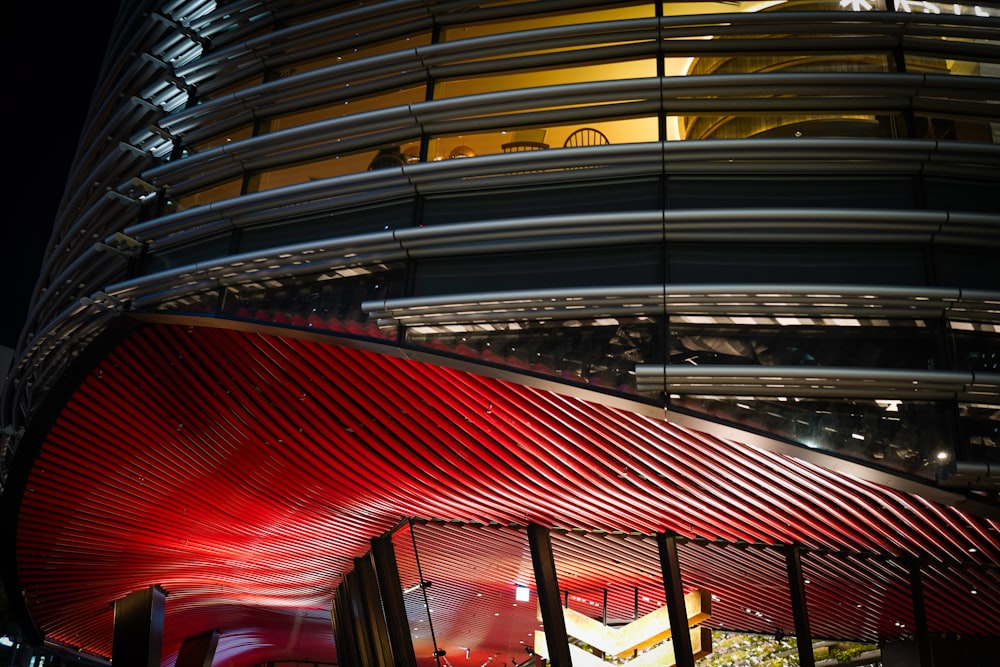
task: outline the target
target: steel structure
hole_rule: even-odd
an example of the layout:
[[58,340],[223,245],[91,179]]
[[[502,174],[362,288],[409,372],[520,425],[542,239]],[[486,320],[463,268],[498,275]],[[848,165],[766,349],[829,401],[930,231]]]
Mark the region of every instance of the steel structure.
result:
[[664,2],[397,0],[386,2],[148,0],[123,4],[2,401],[3,581],[28,639],[107,660],[119,641],[114,613],[136,591],[163,591],[163,665],[190,664],[187,655],[214,653],[214,665],[387,663],[408,638],[415,663],[469,667],[524,659],[540,626],[534,603],[517,605],[515,586],[527,587],[551,615],[557,576],[563,604],[611,624],[626,623],[665,605],[680,615],[676,584],[712,593],[711,628],[875,642],[916,639],[926,660],[935,637],[1000,637],[1000,275],[995,268],[1000,239],[1000,4],[830,1]]

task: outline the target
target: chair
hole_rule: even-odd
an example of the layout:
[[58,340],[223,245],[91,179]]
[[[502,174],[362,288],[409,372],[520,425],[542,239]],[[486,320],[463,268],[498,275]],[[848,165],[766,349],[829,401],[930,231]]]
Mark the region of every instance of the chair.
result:
[[386,168],[401,167],[407,164],[406,157],[400,152],[398,147],[393,147],[381,149],[371,162],[368,168],[368,171]]
[[571,133],[564,142],[564,147],[578,147],[604,145],[610,144],[609,139],[600,131],[596,129],[587,127],[578,129]]
[[547,131],[544,129],[531,129],[529,130],[519,130],[514,132],[512,141],[501,145],[501,148],[504,153],[528,151],[548,149],[549,145],[543,141]]

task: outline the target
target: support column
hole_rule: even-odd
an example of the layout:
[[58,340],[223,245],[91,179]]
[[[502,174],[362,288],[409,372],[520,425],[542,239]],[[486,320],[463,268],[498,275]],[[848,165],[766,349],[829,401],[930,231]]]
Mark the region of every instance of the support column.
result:
[[398,568],[391,536],[387,534],[372,540],[372,558],[386,622],[393,663],[397,667],[416,667],[416,660],[407,617]]
[[114,602],[114,627],[112,653],[112,659],[117,664],[133,667],[159,667],[161,662],[164,614],[166,591],[155,585],[144,590],[136,591]]
[[809,622],[804,579],[801,562],[801,550],[799,544],[788,545],[785,551],[786,565],[797,643],[800,667],[815,667],[815,659],[812,644],[811,631]]
[[174,667],[212,667],[212,665],[220,634],[218,630],[211,630],[195,636],[186,638],[183,642]]
[[933,654],[927,621],[920,564],[918,560],[914,558],[908,564],[913,609],[916,633],[915,640],[918,648],[919,662],[919,667],[933,667],[934,663]]
[[572,667],[565,623],[550,538],[549,530],[537,524],[528,524],[527,531],[538,597],[538,601],[542,616],[550,664],[554,667]]
[[677,667],[694,667],[695,663],[689,629],[677,547],[677,536],[658,532],[656,536],[658,548],[667,608],[675,659]]

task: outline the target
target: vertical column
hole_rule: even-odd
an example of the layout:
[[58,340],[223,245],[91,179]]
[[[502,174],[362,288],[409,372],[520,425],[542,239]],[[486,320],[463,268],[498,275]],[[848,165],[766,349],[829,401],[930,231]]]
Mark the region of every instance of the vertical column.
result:
[[214,657],[220,633],[216,630],[211,630],[195,636],[186,638],[183,642],[174,667],[211,667]]
[[662,533],[656,535],[671,633],[675,659],[677,667],[694,667],[695,663],[689,629],[677,547],[677,536]]
[[527,531],[538,597],[538,601],[541,611],[549,657],[549,663],[554,667],[571,667],[571,661],[564,615],[563,614],[549,531],[540,525],[530,524]]
[[785,551],[786,563],[798,651],[800,667],[815,667],[815,659],[812,646],[811,630],[809,622],[804,579],[801,562],[801,552],[799,544],[788,545]]
[[396,667],[416,667],[416,660],[409,629],[396,558],[391,536],[387,534],[372,540],[372,557],[382,603],[382,608],[385,615],[393,662]]
[[166,591],[155,585],[144,590],[136,591],[114,602],[114,625],[112,655],[113,661],[117,664],[133,667],[159,667],[161,662],[164,614]]
[[346,576],[338,587],[333,601],[332,616],[332,621],[337,654],[338,664],[348,667],[356,667],[362,664],[358,639],[358,634],[350,610],[350,603]]
[[933,667],[934,663],[933,654],[927,622],[925,602],[924,600],[921,570],[919,561],[914,558],[908,562],[911,593],[916,633],[915,637],[918,650],[920,667]]

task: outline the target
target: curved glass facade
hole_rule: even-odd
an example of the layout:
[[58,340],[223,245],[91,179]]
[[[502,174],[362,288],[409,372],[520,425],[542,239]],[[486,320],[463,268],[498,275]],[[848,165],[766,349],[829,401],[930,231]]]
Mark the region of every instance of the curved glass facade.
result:
[[[159,422],[120,418],[106,408],[172,371],[175,358],[152,360],[159,345],[197,360],[179,374],[232,421],[219,428],[206,416],[200,436],[233,445],[219,461],[178,448],[190,466],[158,490],[166,496],[190,494],[215,512],[197,474],[225,468],[238,515],[253,522],[254,503],[293,478],[321,498],[339,484],[359,496],[311,509],[339,556],[357,551],[358,526],[382,532],[415,506],[434,521],[483,510],[473,490],[456,506],[424,459],[438,456],[457,477],[471,470],[493,500],[519,496],[511,516],[573,521],[596,508],[610,516],[629,488],[653,497],[640,529],[619,534],[639,543],[668,521],[691,528],[679,556],[690,569],[700,562],[737,593],[718,603],[721,622],[769,634],[775,626],[743,606],[750,589],[727,578],[750,561],[763,581],[784,584],[785,542],[810,541],[814,579],[833,590],[820,599],[831,609],[848,599],[838,589],[841,556],[865,562],[853,574],[903,592],[922,574],[908,560],[925,529],[908,518],[921,510],[942,524],[932,541],[959,580],[925,567],[934,614],[943,614],[969,562],[981,566],[969,596],[996,589],[993,512],[1000,511],[1000,197],[1000,2],[782,0],[665,2],[394,0],[387,2],[147,0],[124,3],[0,409],[3,478],[43,474],[32,462],[57,402],[68,405],[47,465],[63,474],[60,446],[73,453],[93,414],[125,424],[108,442],[125,452],[146,423],[180,432],[196,398],[176,399],[176,383],[148,393],[166,406]],[[526,471],[511,443],[533,448],[538,423],[553,428],[536,461],[552,465],[553,509],[533,504],[530,484],[502,489],[476,446],[494,436],[508,476]],[[77,645],[108,650],[106,634],[78,599],[25,591],[18,603],[37,609],[61,639],[89,627]],[[918,498],[897,505],[874,493],[863,502],[811,494],[812,472],[788,472],[795,494],[768,473],[792,462],[829,470]],[[411,534],[402,575],[414,634],[441,665],[431,625],[466,616],[433,609]],[[647,578],[657,565],[647,539],[623,589],[603,592],[603,614],[636,619],[652,605]],[[43,503],[35,502],[10,569],[44,584],[50,563],[30,550],[47,534]],[[566,427],[530,399],[537,388],[610,411]],[[318,607],[347,566],[324,553],[317,571],[295,572]],[[728,455],[731,442],[760,446],[739,470],[749,494],[703,462]],[[911,634],[887,615],[860,633],[826,617],[821,633],[870,639]],[[518,384],[509,425],[495,428],[488,398],[497,379]],[[252,557],[234,539],[206,548],[226,578]],[[276,556],[262,608],[286,610],[284,564]],[[296,495],[252,547],[284,557],[299,541],[269,549],[272,527],[299,515]],[[593,445],[591,471],[566,452],[592,426],[610,443]],[[274,458],[266,483],[242,484],[257,473],[240,446]],[[115,333],[136,322],[167,325],[116,349]],[[470,371],[487,387],[457,399],[453,370]],[[451,550],[425,560],[430,579],[451,577]],[[118,386],[93,375],[69,405],[82,376],[109,358]],[[270,627],[275,619],[248,619],[233,595],[231,627]],[[595,606],[602,589],[580,585],[564,606]],[[514,520],[494,537],[526,561]],[[256,384],[276,368],[289,374],[273,399]],[[218,336],[222,333],[275,334],[276,347]],[[178,520],[149,492],[148,522]],[[931,504],[944,498],[976,518],[967,525]],[[453,423],[417,412],[461,402]],[[391,427],[376,438],[383,390],[400,392],[381,416]],[[568,522],[560,560],[585,541]],[[446,450],[445,431],[469,447],[468,462]],[[174,534],[159,538],[149,562],[177,549]],[[246,403],[289,432],[288,442],[247,411]],[[832,530],[853,534],[842,553],[827,545]],[[431,499],[423,506],[382,504],[388,496]],[[560,515],[595,487],[607,496]],[[69,464],[90,473],[87,443]],[[522,606],[517,621],[537,632],[532,607]],[[380,456],[393,458],[395,478],[381,480]],[[908,543],[893,536],[892,520],[909,524]],[[139,460],[122,488],[145,482]],[[823,505],[847,508],[831,528]],[[423,377],[396,359],[431,363]],[[763,500],[797,494],[806,500],[768,505]],[[624,408],[638,423],[625,425],[610,409]],[[246,644],[282,641],[248,631]],[[363,383],[370,364],[385,385]],[[423,381],[441,383],[432,396],[419,394]],[[646,452],[637,442],[644,433],[658,440]],[[64,601],[77,617],[61,627]],[[382,436],[395,450],[376,454]],[[695,498],[686,509],[671,493]],[[327,525],[332,513],[351,529]],[[256,365],[242,375],[241,354]]]
[[[94,184],[69,191],[36,300],[5,409],[20,424],[74,356],[120,312],[190,314],[360,337],[445,355],[706,416],[897,471],[943,481],[956,462],[996,462],[1000,445],[1000,284],[996,269],[999,75],[996,3],[788,2],[463,3],[288,3],[273,9],[248,3],[174,2],[155,7],[156,21],[118,37],[145,58],[114,63],[87,132],[115,137],[119,149],[103,154],[86,147],[78,180]],[[755,367],[773,382],[735,381]],[[72,346],[57,344],[74,330]]]

